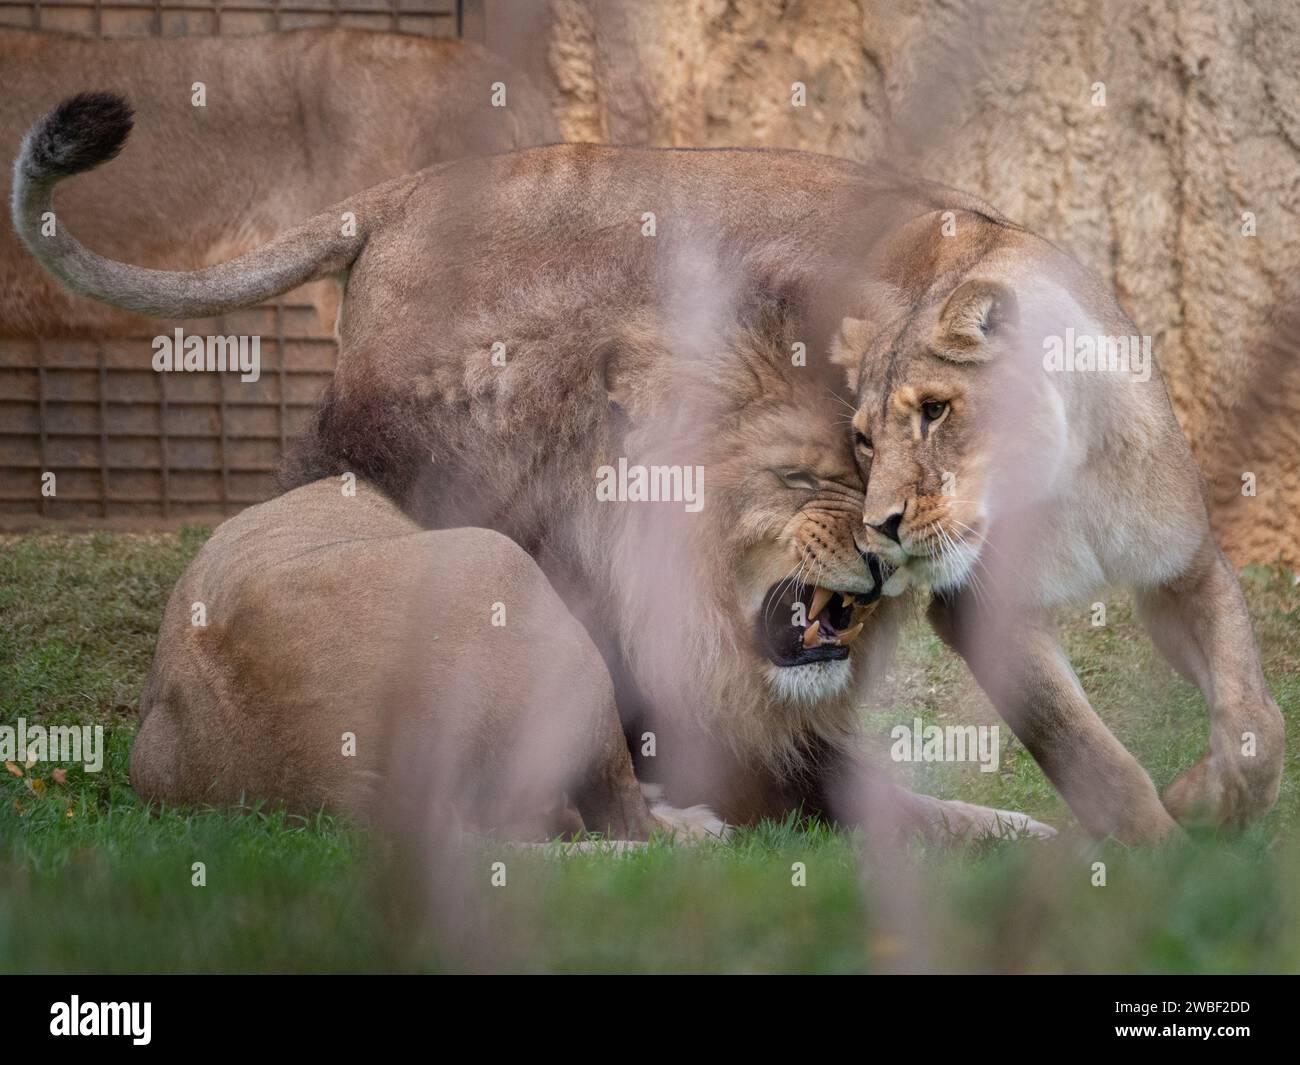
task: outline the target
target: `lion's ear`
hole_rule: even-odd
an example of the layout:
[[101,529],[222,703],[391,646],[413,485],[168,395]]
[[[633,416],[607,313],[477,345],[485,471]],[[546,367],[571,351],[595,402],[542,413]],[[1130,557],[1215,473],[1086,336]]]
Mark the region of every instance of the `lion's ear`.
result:
[[1012,290],[1002,283],[977,279],[965,282],[950,295],[940,315],[931,343],[932,349],[941,357],[958,362],[987,362],[993,357],[993,350],[988,342],[997,335],[1014,327],[1019,321],[1018,303]]
[[861,362],[868,339],[869,327],[867,320],[846,317],[842,321],[840,327],[831,344],[830,361],[835,365],[842,367],[845,373],[847,386],[851,393],[856,393],[859,381]]
[[615,341],[604,346],[599,356],[601,375],[611,413],[616,424],[625,429],[629,420],[634,398],[632,374],[628,365],[628,353]]

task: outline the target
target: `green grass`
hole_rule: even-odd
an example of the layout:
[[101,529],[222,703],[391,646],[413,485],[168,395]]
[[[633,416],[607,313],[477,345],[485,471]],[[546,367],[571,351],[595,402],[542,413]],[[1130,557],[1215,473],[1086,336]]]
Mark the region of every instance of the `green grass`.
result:
[[[128,787],[127,762],[139,693],[166,593],[206,536],[202,529],[176,534],[42,534],[0,539],[0,723],[102,723],[108,736],[105,766],[97,775],[71,767],[60,782],[41,764],[17,776],[0,770],[0,969],[12,971],[430,971],[434,970],[828,972],[919,970],[1041,972],[1235,972],[1300,970],[1300,840],[1296,839],[1298,741],[1290,729],[1286,778],[1276,811],[1240,838],[1205,837],[1156,851],[1092,845],[1073,835],[1045,844],[993,843],[957,853],[921,849],[880,862],[853,838],[819,825],[764,824],[721,845],[691,848],[663,841],[623,854],[572,854],[480,844],[439,864],[437,885],[412,873],[430,865],[337,818],[298,818],[274,811],[147,810]],[[1107,626],[1094,629],[1085,610],[1061,620],[1066,646],[1098,711],[1162,786],[1201,754],[1207,733],[1203,701],[1156,656],[1122,598],[1109,599]],[[917,618],[909,624],[889,683],[864,712],[873,744],[887,751],[889,728],[917,716],[927,723],[998,723],[996,715],[955,659]],[[1066,829],[1073,820],[1033,762],[1005,730],[999,771],[982,774],[974,764],[900,766],[904,782],[933,794],[1023,810]],[[1288,574],[1256,568],[1243,574],[1270,685],[1290,721],[1300,703],[1300,595]],[[506,885],[492,886],[493,862],[505,863]],[[204,863],[206,885],[193,886],[195,862]],[[804,866],[806,886],[792,885],[794,863]],[[1105,886],[1094,885],[1098,861],[1105,865]]]

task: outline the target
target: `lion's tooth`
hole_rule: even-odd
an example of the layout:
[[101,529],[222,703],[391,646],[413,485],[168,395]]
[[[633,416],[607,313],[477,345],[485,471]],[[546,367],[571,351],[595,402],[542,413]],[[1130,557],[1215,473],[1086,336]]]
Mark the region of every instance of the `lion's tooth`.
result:
[[803,637],[803,645],[805,649],[809,649],[817,644],[820,631],[820,622],[814,621],[805,631]]
[[853,594],[846,592],[840,592],[841,605],[841,609],[852,608],[855,598]]
[[844,644],[852,642],[860,633],[864,627],[864,622],[860,622],[838,636],[838,641]]
[[809,617],[814,619],[819,615],[829,602],[833,594],[831,590],[817,585],[815,590],[811,605],[809,609]]

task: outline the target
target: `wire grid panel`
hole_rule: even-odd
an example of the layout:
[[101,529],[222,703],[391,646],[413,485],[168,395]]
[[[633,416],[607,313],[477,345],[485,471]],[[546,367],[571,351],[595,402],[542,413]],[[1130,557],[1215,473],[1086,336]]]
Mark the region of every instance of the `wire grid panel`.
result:
[[321,25],[333,25],[437,36],[454,36],[459,33],[462,14],[458,0],[0,0],[0,25],[103,37],[174,36],[254,33]]
[[[336,363],[336,344],[312,306],[291,293],[279,301],[228,316],[211,324],[185,323],[187,335],[260,336],[261,375],[257,383],[241,383],[234,373],[156,373],[140,356],[143,337],[106,340],[0,340],[0,521],[10,525],[43,519],[204,518],[230,514],[275,494],[274,472],[287,441],[304,426]],[[0,0],[0,25],[105,37],[245,34],[318,25],[339,25],[444,37],[481,35],[482,9],[475,0]],[[55,495],[42,492],[44,474],[55,476]],[[170,333],[172,326],[159,324],[157,334]]]

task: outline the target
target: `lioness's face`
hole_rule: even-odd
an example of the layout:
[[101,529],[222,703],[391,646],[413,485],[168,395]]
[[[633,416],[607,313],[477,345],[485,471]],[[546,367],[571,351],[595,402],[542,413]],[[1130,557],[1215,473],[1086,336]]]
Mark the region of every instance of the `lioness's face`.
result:
[[845,323],[839,342],[858,360],[857,409],[852,420],[853,445],[859,468],[867,486],[859,535],[863,548],[881,557],[888,570],[885,593],[897,594],[910,584],[926,584],[941,592],[966,582],[986,541],[992,513],[992,482],[999,460],[993,443],[1001,408],[995,400],[997,347],[1015,325],[1016,303],[1010,290],[993,282],[973,281],[963,284],[937,306],[903,318]]

